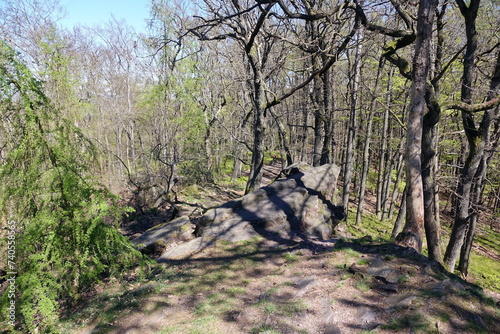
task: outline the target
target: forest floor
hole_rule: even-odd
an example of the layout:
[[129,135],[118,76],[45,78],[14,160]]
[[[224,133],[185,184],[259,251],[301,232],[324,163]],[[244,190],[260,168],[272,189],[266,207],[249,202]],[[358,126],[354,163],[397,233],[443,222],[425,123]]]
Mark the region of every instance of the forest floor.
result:
[[[338,238],[326,241],[296,239],[285,245],[261,237],[237,243],[220,242],[184,259],[156,265],[145,275],[136,275],[126,284],[112,280],[98,287],[97,291],[65,317],[61,323],[61,332],[85,334],[90,333],[201,333],[312,333],[500,333],[500,287],[498,283],[500,239],[497,232],[480,226],[473,262],[484,268],[471,267],[472,273],[467,282],[445,271],[436,263],[413,251],[390,243],[391,222],[381,222],[371,213],[374,208],[374,196],[368,196],[362,226],[357,228],[348,222],[338,230]],[[223,186],[202,188],[192,186],[179,195],[180,215],[198,216],[205,209],[218,205],[242,195],[242,190]],[[131,236],[140,233],[140,229],[163,222],[169,218],[169,211],[154,211],[123,227],[123,233]],[[265,182],[271,182],[280,168],[276,166],[266,166]]]

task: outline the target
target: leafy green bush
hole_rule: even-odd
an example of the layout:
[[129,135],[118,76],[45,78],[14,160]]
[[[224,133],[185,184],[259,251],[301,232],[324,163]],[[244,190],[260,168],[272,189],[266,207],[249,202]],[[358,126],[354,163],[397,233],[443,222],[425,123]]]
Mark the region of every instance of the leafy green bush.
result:
[[[55,327],[62,304],[70,305],[78,300],[83,292],[106,275],[113,275],[144,262],[141,254],[134,249],[129,241],[118,232],[114,225],[123,213],[116,203],[116,198],[92,179],[90,173],[95,154],[92,143],[75,127],[63,117],[44,94],[42,83],[34,78],[26,67],[19,62],[14,51],[0,40],[0,142],[3,146],[0,162],[0,217],[3,222],[15,222],[15,269],[17,275],[15,279],[16,291],[16,324],[26,332],[56,332]],[[5,293],[2,297],[2,307],[6,307],[12,300]]]

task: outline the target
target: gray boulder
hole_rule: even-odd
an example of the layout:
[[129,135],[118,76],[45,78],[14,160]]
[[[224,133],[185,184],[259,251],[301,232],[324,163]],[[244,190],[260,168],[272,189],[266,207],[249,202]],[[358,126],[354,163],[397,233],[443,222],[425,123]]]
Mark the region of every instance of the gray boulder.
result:
[[160,224],[148,230],[138,237],[132,240],[132,242],[136,248],[146,253],[161,253],[166,249],[194,238],[193,233],[193,226],[189,218],[190,217],[179,217],[166,223]]
[[328,164],[318,167],[313,167],[302,163],[291,166],[284,171],[285,179],[280,179],[269,185],[219,207],[207,211],[198,222],[195,232],[196,236],[214,237],[230,241],[236,241],[248,239],[260,234],[267,237],[288,238],[292,235],[300,234],[325,240],[331,238],[335,227],[344,216],[343,208],[335,205],[335,192],[340,168],[332,164]]

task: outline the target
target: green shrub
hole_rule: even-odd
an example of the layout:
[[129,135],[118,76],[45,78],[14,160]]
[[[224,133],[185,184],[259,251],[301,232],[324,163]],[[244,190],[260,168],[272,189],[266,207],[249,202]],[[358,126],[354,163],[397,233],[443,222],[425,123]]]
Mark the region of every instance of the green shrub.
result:
[[16,324],[25,332],[56,332],[55,327],[62,304],[70,305],[81,298],[81,293],[89,289],[104,276],[117,274],[125,268],[130,268],[143,261],[141,254],[134,249],[129,241],[118,232],[114,225],[124,212],[117,206],[117,198],[94,181],[90,175],[95,153],[92,143],[76,128],[64,118],[45,95],[41,82],[33,78],[28,69],[18,61],[14,51],[0,40],[0,92],[1,128],[0,140],[4,145],[0,165],[0,217],[3,222],[10,221],[15,228],[15,260],[9,269],[17,271],[15,297],[2,295],[2,308],[12,301],[16,303]]

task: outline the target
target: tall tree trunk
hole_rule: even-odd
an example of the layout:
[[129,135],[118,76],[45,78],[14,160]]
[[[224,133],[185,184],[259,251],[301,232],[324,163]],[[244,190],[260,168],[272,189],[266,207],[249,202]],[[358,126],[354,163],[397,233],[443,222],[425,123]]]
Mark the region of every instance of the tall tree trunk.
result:
[[348,207],[350,194],[350,190],[353,172],[354,172],[354,153],[356,141],[358,98],[361,70],[361,58],[363,39],[363,29],[361,26],[358,31],[355,59],[353,67],[353,79],[351,88],[350,119],[349,117],[347,144],[345,156],[342,203],[348,213]]
[[382,209],[383,195],[383,191],[384,175],[386,175],[386,168],[387,154],[388,154],[387,150],[389,138],[387,135],[389,127],[389,109],[391,105],[392,101],[392,88],[394,69],[392,66],[389,71],[389,76],[387,86],[387,94],[386,107],[384,111],[383,122],[381,136],[381,143],[379,153],[379,171],[377,179],[376,200],[376,213],[379,219],[381,219]]
[[[462,122],[466,135],[469,146],[469,152],[463,168],[460,175],[457,191],[457,202],[455,212],[455,218],[449,243],[446,250],[444,260],[446,266],[448,270],[453,271],[470,224],[470,209],[471,193],[474,177],[481,161],[481,156],[484,149],[484,143],[478,132],[472,115],[462,111]],[[465,103],[472,104],[472,85],[474,60],[478,43],[475,23],[480,1],[478,0],[471,0],[469,7],[461,0],[456,0],[465,21],[467,41],[466,51],[463,63],[463,71],[461,93],[461,100]]]
[[427,103],[428,111],[425,115],[423,121],[422,152],[422,175],[424,202],[424,222],[429,258],[440,262],[442,258],[440,244],[440,227],[435,219],[435,208],[436,176],[433,172],[435,171],[434,165],[436,161],[435,159],[438,135],[437,126],[440,116],[441,109],[433,93],[434,87],[428,87],[427,96]]
[[231,181],[234,182],[238,179],[237,178],[241,176],[242,163],[240,155],[238,150],[238,152],[235,152],[234,162],[233,171],[231,178]]
[[318,103],[315,103],[315,110],[314,117],[315,115],[314,121],[315,119],[314,126],[314,133],[313,154],[312,165],[316,167],[320,165],[321,161],[321,155],[322,153],[324,140],[323,139],[323,122],[321,112],[319,108]]
[[372,131],[374,114],[375,114],[375,102],[378,95],[379,82],[381,70],[383,66],[383,58],[381,58],[379,64],[376,77],[373,95],[371,100],[367,124],[365,133],[366,135],[364,143],[363,154],[363,161],[360,184],[358,204],[357,212],[356,217],[356,225],[360,226],[361,222],[367,179],[368,171],[370,167],[370,147]]
[[[464,243],[461,247],[460,260],[458,268],[463,276],[467,276],[468,271],[469,259],[476,228],[487,172],[487,167],[498,145],[498,138],[492,141],[492,134],[490,130],[493,124],[495,130],[499,132],[498,125],[500,123],[499,116],[499,107],[485,111],[483,115],[482,120],[477,129],[474,127],[473,135],[469,134],[472,129],[466,129],[470,147],[472,148],[470,141],[473,140],[477,146],[469,154],[470,159],[467,159],[463,170],[468,169],[468,176],[470,176],[475,168],[474,174],[470,185],[461,188],[468,191],[469,202],[464,201],[465,195],[459,196],[459,205],[468,205],[468,217],[465,221],[466,227],[466,234],[463,238]],[[500,88],[500,49],[497,55],[497,60],[493,76],[492,76],[487,100],[490,100],[497,96]],[[452,240],[451,237],[449,247],[455,244],[459,240]],[[450,256],[450,263],[446,262],[451,270],[451,262],[452,258]],[[458,220],[455,220],[452,236],[454,231]],[[476,167],[475,163],[475,159],[480,159]],[[466,177],[464,181],[470,181]],[[467,165],[470,160],[471,166]],[[461,223],[465,219],[460,219]],[[462,195],[459,191],[458,196]],[[493,134],[497,136],[498,132]]]
[[308,142],[308,111],[306,106],[303,106],[302,115],[302,134],[303,135],[299,136],[300,142],[302,145],[300,145],[300,160],[303,161],[307,161],[307,145],[304,145],[304,144]]
[[[389,202],[390,186],[391,184],[393,171],[396,167],[396,162],[392,154],[392,150],[390,146],[388,146],[386,154],[385,169],[384,174],[382,180],[381,207],[381,212],[380,217],[381,221],[385,220],[388,213],[387,207]],[[390,128],[388,136],[390,141],[392,138],[394,129]]]
[[[314,131],[313,152],[312,165],[316,167],[321,164],[321,158],[323,150],[324,138],[324,124],[326,120],[325,116],[326,112],[324,94],[324,82],[323,75],[314,77],[312,90],[310,92],[310,98],[312,102],[314,110]],[[317,71],[323,66],[318,55],[314,55],[312,58],[312,65],[313,71]]]
[[398,156],[398,161],[396,165],[396,178],[394,184],[393,191],[391,197],[391,202],[389,207],[388,218],[390,220],[392,220],[395,204],[397,200],[399,193],[399,184],[402,177],[403,172],[404,162],[403,160],[404,156],[402,152],[404,143],[405,142],[401,141],[401,145],[399,149],[397,154]]
[[279,118],[274,111],[270,108],[268,110],[272,116],[277,126],[280,143],[281,146],[285,152],[285,156],[286,164],[290,166],[293,162],[293,160],[289,144],[288,135],[284,126]]
[[401,231],[403,226],[404,219],[406,215],[407,194],[407,187],[405,187],[402,194],[401,205],[397,216],[391,236],[391,239],[395,240]]
[[[470,257],[470,253],[472,248],[473,242],[479,214],[477,206],[472,208],[473,212],[470,218],[470,225],[467,231],[464,244],[461,249],[458,269],[461,274],[465,277],[467,276]],[[472,193],[472,206],[476,205],[480,203],[481,197],[484,187],[484,182],[486,178],[487,164],[487,159],[484,154],[477,172],[476,179]]]
[[[438,124],[441,113],[441,108],[438,102],[439,86],[439,80],[432,80],[432,86],[428,85],[426,92],[426,100],[428,111],[424,116],[422,146],[422,177],[424,192],[424,222],[429,258],[438,261],[442,261],[441,246],[441,228],[439,220],[439,209],[437,184],[436,179],[438,162],[436,153],[438,142]],[[444,26],[443,19],[446,9],[447,4],[445,1],[438,11],[436,7],[436,26],[437,42],[434,60],[434,73],[440,73],[442,68],[443,49],[444,45],[443,30]]]
[[435,0],[420,0],[418,13],[417,32],[413,65],[411,97],[408,125],[406,152],[407,170],[407,199],[406,222],[402,233],[397,239],[403,244],[414,248],[420,253],[422,249],[422,235],[424,224],[424,209],[421,158],[422,129],[423,117],[426,106],[425,95],[427,78],[430,66],[430,44],[432,36],[432,29],[435,9],[437,4]]
[[252,154],[250,175],[245,190],[245,194],[252,192],[261,186],[262,177],[263,173],[264,151],[265,123],[265,115],[263,107],[264,105],[264,97],[263,78],[260,72],[254,83],[254,96],[253,100],[254,108],[253,137],[253,149]]
[[[333,162],[332,161],[332,155],[331,157],[334,129],[334,125],[333,121],[335,116],[335,105],[334,107],[335,100],[334,95],[334,91],[331,87],[330,76],[330,70],[328,70],[322,75],[323,83],[323,98],[325,111],[324,132],[324,140],[321,155],[320,163],[321,165]],[[324,56],[323,62],[324,64],[327,60],[326,56]]]

